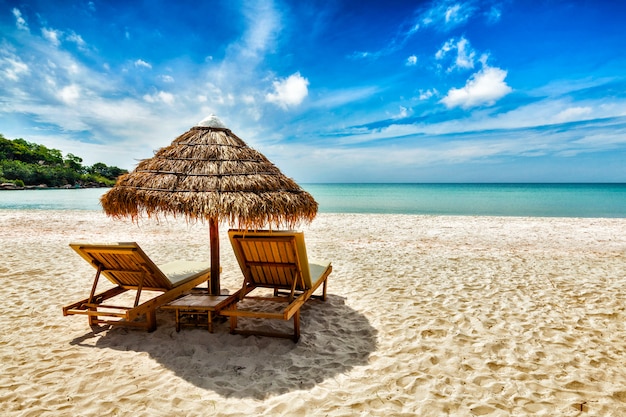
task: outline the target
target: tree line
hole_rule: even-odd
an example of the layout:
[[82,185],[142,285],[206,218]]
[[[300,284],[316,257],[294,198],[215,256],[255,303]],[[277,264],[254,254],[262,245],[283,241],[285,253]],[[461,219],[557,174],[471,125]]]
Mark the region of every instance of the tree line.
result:
[[61,187],[65,186],[80,187],[113,186],[118,176],[128,172],[124,169],[98,162],[91,166],[82,166],[83,159],[69,152],[64,158],[60,150],[47,148],[46,146],[29,142],[21,138],[10,140],[0,134],[0,183],[11,183],[18,187],[45,185],[49,187]]

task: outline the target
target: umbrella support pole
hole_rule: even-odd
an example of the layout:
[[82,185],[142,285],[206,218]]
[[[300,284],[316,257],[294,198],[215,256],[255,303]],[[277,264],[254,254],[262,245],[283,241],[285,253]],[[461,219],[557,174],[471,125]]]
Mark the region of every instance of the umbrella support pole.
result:
[[216,218],[210,218],[209,221],[211,267],[210,276],[209,291],[210,295],[220,295],[221,290],[220,285],[220,273],[219,228],[219,224]]

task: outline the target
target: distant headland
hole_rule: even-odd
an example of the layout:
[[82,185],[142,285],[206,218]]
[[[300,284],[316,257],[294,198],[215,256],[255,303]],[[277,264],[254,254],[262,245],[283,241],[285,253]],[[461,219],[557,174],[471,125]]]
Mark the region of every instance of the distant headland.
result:
[[69,153],[64,157],[60,150],[47,148],[46,146],[29,142],[21,138],[10,140],[0,134],[0,190],[49,189],[65,189],[110,187],[115,184],[117,177],[129,171],[99,162],[91,166],[82,166],[82,158]]

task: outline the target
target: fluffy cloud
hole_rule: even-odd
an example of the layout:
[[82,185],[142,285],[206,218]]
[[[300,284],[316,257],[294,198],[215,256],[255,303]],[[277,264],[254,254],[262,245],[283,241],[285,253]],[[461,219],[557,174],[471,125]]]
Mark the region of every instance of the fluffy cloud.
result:
[[147,62],[140,59],[139,59],[134,62],[135,67],[140,68],[144,68],[151,69],[152,67],[152,65]]
[[433,88],[434,89],[423,90],[419,90],[419,100],[427,100],[434,96],[438,94],[438,92],[437,90]]
[[470,69],[474,67],[474,62],[476,53],[475,52],[466,38],[463,37],[457,41],[454,38],[449,40],[439,49],[435,55],[436,60],[443,60],[451,51],[456,51],[456,56],[453,63],[448,69],[449,72],[456,68],[463,69]]
[[7,54],[7,57],[0,57],[0,75],[4,75],[4,79],[5,78],[12,81],[18,81],[21,75],[29,72],[29,68],[27,64],[20,60],[20,58],[12,54]]
[[434,6],[425,12],[422,16],[422,23],[427,26],[430,25],[438,25],[440,29],[447,30],[457,27],[467,22],[472,16],[476,10],[470,2],[443,1],[441,2],[433,2]]
[[475,74],[467,81],[465,86],[459,89],[453,88],[449,90],[447,95],[440,101],[449,108],[460,107],[465,109],[482,105],[492,105],[499,99],[511,92],[513,90],[504,81],[508,72],[498,68],[484,66],[482,70]]
[[416,55],[412,55],[407,58],[406,65],[409,66],[414,66],[416,65],[418,60]]
[[469,45],[469,41],[464,38],[460,39],[456,46],[457,52],[457,56],[455,62],[456,67],[461,68],[474,68],[474,61],[475,53]]
[[75,104],[80,97],[80,89],[78,85],[73,84],[63,88],[58,92],[58,96],[60,100],[61,100],[67,104]]
[[86,44],[85,42],[80,35],[72,31],[67,35],[66,39],[71,42],[75,43],[80,49],[86,49]]
[[63,32],[59,31],[53,29],[43,28],[41,29],[43,37],[48,40],[51,44],[55,46],[59,46],[61,42],[60,41],[60,36],[61,38]]
[[447,8],[445,12],[445,21],[446,23],[455,22],[460,20],[464,20],[460,15],[461,6],[458,4],[456,4],[452,6]]
[[274,92],[266,94],[266,100],[279,106],[286,110],[289,106],[290,107],[299,105],[308,95],[308,87],[309,81],[298,72],[285,79],[276,81],[273,82]]
[[29,28],[24,18],[23,18],[20,10],[16,8],[12,8],[12,12],[16,20],[16,27],[21,30],[29,31]]
[[392,116],[392,119],[398,120],[399,119],[403,119],[407,117],[412,114],[412,110],[404,106],[400,106],[400,110],[398,114]]
[[160,102],[165,104],[170,105],[174,103],[175,99],[174,95],[170,93],[162,91],[151,95],[147,94],[143,96],[144,100],[149,103],[158,103]]
[[556,121],[559,122],[578,121],[592,113],[592,108],[587,106],[588,107],[571,107],[564,110],[558,113],[555,117]]

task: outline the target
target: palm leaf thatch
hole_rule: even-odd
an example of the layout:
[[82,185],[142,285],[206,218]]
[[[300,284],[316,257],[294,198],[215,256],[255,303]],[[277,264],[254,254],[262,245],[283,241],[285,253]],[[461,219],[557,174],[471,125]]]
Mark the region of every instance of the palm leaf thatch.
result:
[[286,176],[262,154],[247,146],[244,141],[227,129],[223,128],[196,126],[174,140],[170,146],[158,150],[152,158],[141,161],[134,171],[119,178],[114,188],[101,197],[101,204],[108,215],[115,217],[129,217],[135,220],[144,213],[150,217],[162,214],[176,216],[182,215],[191,220],[215,219],[240,228],[259,228],[268,225],[284,226],[290,228],[301,221],[310,222],[316,216],[318,205],[311,195],[300,188],[296,182]]
[[263,155],[248,146],[228,129],[214,116],[210,116],[198,125],[175,139],[170,146],[158,150],[153,157],[140,162],[132,172],[119,178],[115,186],[101,197],[101,204],[107,215],[117,218],[129,217],[135,221],[144,214],[150,217],[162,215],[183,216],[188,220],[209,220],[211,256],[211,274],[209,290],[212,295],[220,295],[218,223],[224,222],[242,229],[255,229],[272,225],[291,228],[301,221],[310,222],[316,216],[318,205],[312,196],[287,177]]

